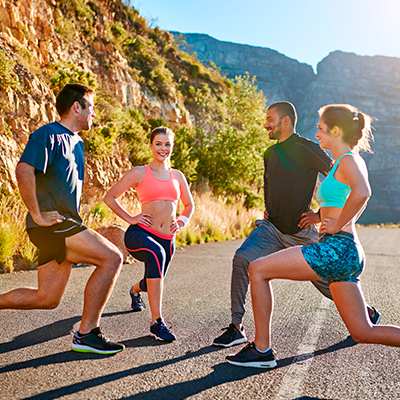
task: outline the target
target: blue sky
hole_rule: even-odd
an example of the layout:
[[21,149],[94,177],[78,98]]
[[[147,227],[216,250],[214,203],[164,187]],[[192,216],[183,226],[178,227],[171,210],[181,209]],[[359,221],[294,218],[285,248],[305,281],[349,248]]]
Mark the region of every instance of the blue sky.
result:
[[297,60],[312,65],[315,70],[316,65],[331,52],[337,50],[371,56],[380,55],[400,58],[400,0],[253,0],[248,1],[238,0],[205,0],[199,1],[167,0],[131,0],[130,2],[147,20],[152,27],[158,26],[166,30],[174,30],[186,33],[205,33],[219,40],[270,48]]

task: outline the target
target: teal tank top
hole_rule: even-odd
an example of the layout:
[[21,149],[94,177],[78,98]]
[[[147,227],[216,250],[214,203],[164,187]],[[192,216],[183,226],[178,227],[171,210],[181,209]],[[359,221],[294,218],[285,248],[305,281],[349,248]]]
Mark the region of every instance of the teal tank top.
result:
[[327,176],[319,186],[316,193],[316,198],[320,205],[320,207],[336,207],[343,208],[346,201],[351,191],[351,189],[349,185],[340,182],[335,179],[334,175],[336,170],[342,157],[348,154],[352,154],[352,152],[348,152],[341,156],[336,162]]

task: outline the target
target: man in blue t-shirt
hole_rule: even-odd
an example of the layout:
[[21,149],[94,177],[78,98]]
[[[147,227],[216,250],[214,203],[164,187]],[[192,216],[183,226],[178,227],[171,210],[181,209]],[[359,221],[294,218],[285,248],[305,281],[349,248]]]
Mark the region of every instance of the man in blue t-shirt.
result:
[[0,309],[51,309],[57,307],[61,299],[68,281],[73,263],[91,264],[96,267],[86,285],[82,318],[79,330],[74,335],[71,350],[104,354],[114,354],[124,349],[124,345],[112,342],[101,333],[99,326],[100,317],[122,266],[122,255],[115,246],[99,234],[83,225],[79,213],[85,167],[83,145],[79,132],[83,130],[90,130],[94,114],[94,90],[88,86],[77,84],[67,84],[57,96],[56,105],[61,120],[45,125],[32,133],[16,169],[16,175],[21,196],[28,210],[26,221],[26,228],[31,241],[39,249],[38,268],[38,288],[19,288],[0,295]]

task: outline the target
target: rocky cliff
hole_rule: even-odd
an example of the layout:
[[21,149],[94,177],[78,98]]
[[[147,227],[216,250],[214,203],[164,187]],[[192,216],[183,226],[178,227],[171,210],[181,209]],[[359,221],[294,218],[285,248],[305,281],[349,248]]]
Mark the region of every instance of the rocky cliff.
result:
[[227,76],[243,75],[246,71],[257,76],[257,84],[267,98],[269,104],[279,100],[288,100],[296,105],[299,116],[298,131],[309,138],[314,138],[318,118],[317,111],[321,106],[331,103],[349,103],[374,117],[375,139],[373,146],[374,154],[364,156],[368,166],[373,194],[360,222],[365,224],[389,222],[398,223],[400,219],[400,138],[399,134],[400,114],[400,59],[379,56],[365,57],[339,51],[333,52],[318,64],[317,74],[313,73],[311,66],[305,65],[269,49],[242,45],[218,41],[206,35],[192,34],[184,34],[189,51],[196,52],[199,59],[205,62],[215,62]]
[[[315,80],[315,75],[310,65],[300,63],[281,54],[274,50],[264,48],[219,41],[205,34],[185,34],[184,39],[187,44],[183,48],[189,52],[195,52],[200,60],[206,63],[214,62],[228,78],[234,78],[238,75],[243,75],[246,71],[252,76],[256,76],[257,80],[256,84],[268,99],[269,104],[282,99],[290,99],[293,103],[298,104],[304,97],[304,88]],[[178,36],[179,32],[170,32]]]
[[[185,113],[184,106],[171,97],[167,99],[155,96],[138,83],[137,76],[124,55],[113,42],[110,32],[116,27],[122,31],[122,22],[144,32],[149,29],[142,18],[135,14],[136,24],[126,16],[127,8],[121,1],[112,1],[104,0],[93,3],[50,0],[0,0],[0,51],[16,64],[13,71],[16,77],[16,84],[4,86],[0,78],[0,191],[7,192],[16,188],[15,167],[31,132],[46,123],[54,121],[58,118],[55,106],[55,97],[49,83],[49,76],[56,68],[65,63],[75,66],[82,72],[96,77],[98,87],[122,107],[140,109],[146,117],[159,118],[172,125],[182,119],[182,109]],[[102,158],[87,157],[88,167],[84,190],[86,200],[92,197],[99,199],[110,184],[118,179],[131,166],[126,151],[112,156],[105,154]],[[81,23],[79,28],[77,22]]]

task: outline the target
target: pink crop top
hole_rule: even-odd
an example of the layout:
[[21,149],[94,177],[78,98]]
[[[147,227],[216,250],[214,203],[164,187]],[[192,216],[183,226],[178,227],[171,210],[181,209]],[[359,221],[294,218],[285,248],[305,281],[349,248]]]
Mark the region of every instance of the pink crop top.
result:
[[136,188],[136,191],[140,201],[142,205],[152,201],[161,200],[173,201],[176,205],[181,195],[179,182],[176,178],[172,170],[173,169],[169,169],[170,173],[170,178],[167,180],[162,180],[155,177],[148,163],[145,167],[145,175],[143,179]]

